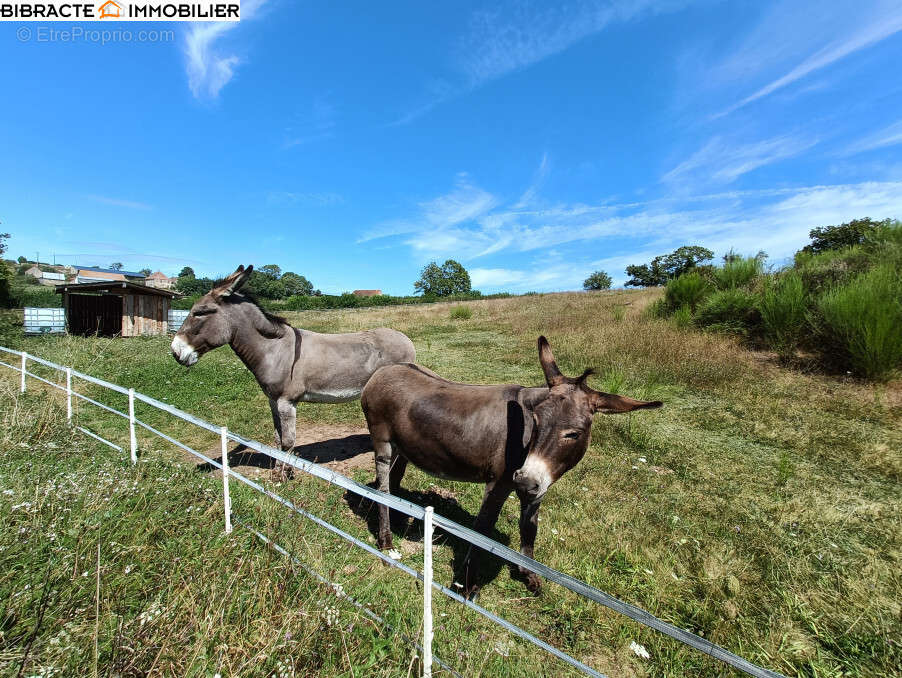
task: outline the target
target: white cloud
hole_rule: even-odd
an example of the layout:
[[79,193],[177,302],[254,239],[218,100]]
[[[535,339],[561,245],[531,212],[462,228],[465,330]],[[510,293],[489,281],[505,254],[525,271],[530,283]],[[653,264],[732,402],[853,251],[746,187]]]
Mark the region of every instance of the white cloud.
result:
[[[856,1],[847,0],[843,2],[832,2],[827,12],[823,3],[787,3],[778,5],[766,15],[744,46],[716,69],[723,76],[755,76],[759,71],[772,71],[777,63],[786,63],[790,58],[798,59],[796,52],[800,45],[809,50],[805,56],[787,71],[713,117],[721,117],[769,95],[861,50],[872,46],[902,30],[902,6],[896,0]],[[822,36],[838,34],[842,36],[826,43]]]
[[786,135],[751,143],[733,143],[721,137],[713,137],[708,143],[686,160],[665,174],[662,180],[669,183],[688,179],[729,183],[746,173],[763,166],[798,155],[816,144],[816,139]]
[[327,206],[339,204],[345,201],[340,194],[332,192],[301,192],[279,191],[270,191],[266,197],[267,204],[271,206],[276,206],[300,204]]
[[394,121],[392,125],[407,124],[447,100],[551,57],[618,22],[623,23],[649,15],[676,11],[690,4],[695,0],[582,0],[560,8],[552,8],[540,3],[533,4],[516,0],[503,6],[494,6],[492,10],[473,12],[467,30],[457,41],[454,58],[460,74],[453,83],[434,77],[428,84],[424,100]]
[[[720,254],[732,249],[752,255],[763,248],[775,262],[789,256],[807,242],[809,229],[864,216],[902,218],[902,182],[893,181],[727,192],[703,195],[675,196],[646,202],[596,205],[572,204],[537,210],[515,209],[492,196],[470,210],[437,210],[455,217],[429,221],[421,217],[399,219],[407,228],[403,242],[419,260],[455,258],[467,264],[476,287],[517,290],[553,290],[578,288],[585,277],[594,270],[606,270],[618,285],[625,281],[624,270],[627,264],[644,262],[684,244],[700,244]],[[526,268],[510,265],[529,252],[542,253]],[[478,197],[492,195],[467,182],[468,190]],[[444,196],[421,205],[456,203]],[[566,253],[550,256],[551,249],[571,245]],[[388,236],[370,233],[368,239]]]
[[[142,202],[133,201],[104,196],[94,195],[88,195],[84,197],[96,202],[133,209],[146,210],[150,210],[154,208],[150,205]],[[67,219],[72,215],[67,215]]]
[[254,17],[267,0],[244,0],[241,9],[241,22],[192,22],[185,35],[185,44],[186,70],[189,86],[196,99],[216,99],[221,90],[233,77],[235,68],[241,63],[241,59],[235,54],[224,54],[215,47],[218,40]]
[[890,146],[902,144],[902,119],[893,124],[848,146],[841,155],[851,155]]
[[[379,224],[362,235],[357,241],[360,242],[424,230],[434,233],[445,230],[457,224],[474,219],[484,214],[494,207],[498,201],[496,197],[473,184],[466,173],[461,173],[457,176],[454,189],[447,193],[418,203],[418,214],[410,218],[393,220]],[[448,239],[446,247],[452,247],[452,241]]]

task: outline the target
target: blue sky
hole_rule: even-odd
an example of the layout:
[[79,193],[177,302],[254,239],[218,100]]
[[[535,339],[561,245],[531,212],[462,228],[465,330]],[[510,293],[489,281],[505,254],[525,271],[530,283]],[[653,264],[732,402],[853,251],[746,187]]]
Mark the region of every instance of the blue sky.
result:
[[807,242],[808,229],[864,216],[902,218],[902,5],[897,1],[766,2],[653,0],[552,3],[317,3],[245,0],[240,24],[118,24],[117,29],[172,29],[173,40],[157,42],[19,41],[14,23],[0,24],[0,155],[0,229],[11,232],[9,255],[105,266],[114,261],[174,274],[185,264],[206,275],[223,274],[241,263],[274,264],[305,275],[326,293],[369,287],[409,294],[420,269],[432,259],[456,258],[469,269],[475,286],[487,292],[578,289],[588,273],[602,268],[622,284],[625,267],[689,243],[753,254],[762,248],[779,262]]

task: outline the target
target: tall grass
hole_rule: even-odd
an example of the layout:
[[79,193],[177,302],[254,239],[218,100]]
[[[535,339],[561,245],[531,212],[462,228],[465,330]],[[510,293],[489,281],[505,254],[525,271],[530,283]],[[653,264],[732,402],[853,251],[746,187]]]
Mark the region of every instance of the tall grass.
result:
[[902,363],[902,279],[897,268],[890,264],[883,264],[856,278],[848,285],[830,291],[819,300],[818,305],[826,329],[844,350],[850,365],[859,374],[868,378],[880,380],[887,380]]
[[776,276],[765,278],[760,300],[759,307],[765,341],[782,359],[787,360],[793,357],[803,337],[807,324],[806,320],[808,301],[802,278],[798,272],[790,270]]
[[763,273],[763,260],[758,257],[735,257],[726,262],[722,267],[714,268],[711,274],[715,284],[719,290],[734,289],[747,286]]
[[668,282],[665,289],[665,298],[669,307],[673,310],[687,307],[694,312],[698,305],[711,291],[711,284],[697,272],[691,272],[682,275]]
[[735,287],[730,287],[715,292],[706,298],[699,307],[694,321],[697,326],[716,331],[733,333],[748,336],[757,330],[760,323],[760,315],[757,308],[755,295],[747,290]]

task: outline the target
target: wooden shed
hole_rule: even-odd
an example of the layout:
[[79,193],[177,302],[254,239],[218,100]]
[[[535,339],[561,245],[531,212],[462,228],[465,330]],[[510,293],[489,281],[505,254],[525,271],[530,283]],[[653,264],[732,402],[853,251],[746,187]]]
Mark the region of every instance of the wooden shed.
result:
[[170,302],[176,293],[127,281],[101,281],[88,283],[61,285],[57,289],[63,296],[67,327],[70,334],[88,335],[98,333],[104,336],[120,336],[127,337],[145,335],[162,335],[167,333]]

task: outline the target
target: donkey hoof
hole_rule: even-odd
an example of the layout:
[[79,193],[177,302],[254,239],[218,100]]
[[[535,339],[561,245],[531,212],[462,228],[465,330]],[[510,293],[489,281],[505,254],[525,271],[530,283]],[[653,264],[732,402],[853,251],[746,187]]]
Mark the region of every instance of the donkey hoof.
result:
[[463,593],[464,597],[472,602],[476,602],[480,594],[481,590],[481,586],[477,584],[474,584],[467,587]]
[[529,572],[525,577],[525,584],[528,590],[533,594],[538,595],[541,591],[542,585],[541,578],[534,573]]

